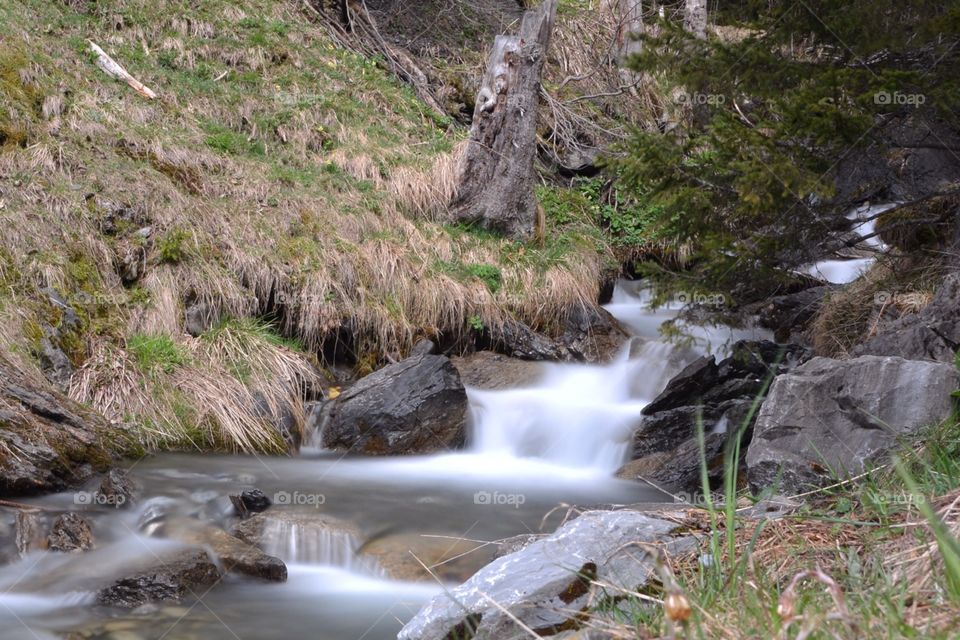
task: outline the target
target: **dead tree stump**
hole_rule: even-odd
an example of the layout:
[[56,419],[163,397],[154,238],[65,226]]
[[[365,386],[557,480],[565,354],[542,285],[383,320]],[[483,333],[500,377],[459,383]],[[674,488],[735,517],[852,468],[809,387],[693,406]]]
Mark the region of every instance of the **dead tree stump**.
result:
[[497,36],[477,98],[468,146],[463,159],[459,184],[450,207],[456,220],[521,239],[529,238],[533,232],[537,215],[537,204],[534,192],[535,176],[533,166],[536,149],[537,110],[540,81],[555,17],[557,0],[545,0],[542,4],[524,14],[518,36]]

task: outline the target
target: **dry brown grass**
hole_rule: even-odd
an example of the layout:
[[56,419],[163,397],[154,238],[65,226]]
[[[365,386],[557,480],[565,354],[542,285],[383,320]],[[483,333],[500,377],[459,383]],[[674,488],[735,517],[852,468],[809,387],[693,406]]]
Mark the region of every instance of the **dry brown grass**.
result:
[[[115,13],[108,2],[93,12],[69,15],[62,34],[35,33],[37,21],[58,22],[69,5],[26,0],[0,28],[0,37],[27,55],[14,59],[21,82],[37,95],[36,109],[23,111],[30,144],[0,149],[1,253],[13,261],[0,260],[0,347],[35,372],[36,327],[49,321],[33,304],[41,287],[55,287],[75,306],[83,326],[73,393],[115,418],[141,423],[150,444],[190,437],[247,450],[270,445],[272,436],[249,411],[250,399],[259,389],[272,401],[294,401],[295,387],[269,385],[261,378],[236,379],[215,352],[184,334],[184,313],[192,305],[203,305],[214,319],[272,318],[281,333],[314,352],[343,331],[351,333],[356,357],[376,361],[404,355],[423,332],[457,339],[477,321],[494,332],[511,316],[549,333],[576,307],[596,304],[603,261],[595,247],[577,247],[546,261],[510,242],[448,228],[445,207],[456,181],[463,131],[444,131],[381,70],[334,47],[322,27],[309,23],[294,4],[253,0],[212,3],[200,17],[174,3],[134,0]],[[154,382],[131,363],[124,338],[137,335],[168,336],[190,354],[190,364]],[[93,39],[161,96],[152,102],[109,80],[70,48],[71,39]],[[499,292],[442,265],[495,264],[503,274]],[[136,282],[123,284],[115,267],[131,246],[143,251],[145,272]],[[272,346],[262,370],[280,375],[295,365]]]
[[151,447],[192,445],[201,448],[210,445],[243,452],[282,451],[284,447],[278,430],[272,425],[286,414],[293,420],[294,430],[302,433],[305,421],[303,399],[321,386],[318,370],[301,354],[275,342],[258,326],[229,324],[202,338],[180,337],[177,341],[185,357],[183,364],[168,370],[160,368],[146,370],[124,350],[107,342],[98,342],[92,356],[74,377],[69,394],[76,399],[89,403],[112,420],[125,422],[132,414],[142,422],[144,444]]
[[912,258],[895,256],[884,257],[861,278],[828,296],[812,321],[808,332],[818,355],[841,358],[849,356],[853,348],[882,330],[885,324],[905,314],[919,312],[932,300],[934,287],[943,277],[944,267],[939,256]]

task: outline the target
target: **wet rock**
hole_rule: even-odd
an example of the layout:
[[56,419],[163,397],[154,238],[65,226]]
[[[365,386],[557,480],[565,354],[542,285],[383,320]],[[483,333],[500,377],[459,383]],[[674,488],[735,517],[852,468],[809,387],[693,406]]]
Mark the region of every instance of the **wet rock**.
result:
[[400,455],[429,453],[462,447],[465,439],[467,396],[459,375],[447,357],[436,355],[411,357],[381,369],[365,377],[322,407],[319,427],[323,446],[330,449],[373,455]]
[[600,307],[575,307],[566,317],[561,319],[562,333],[559,340],[578,360],[582,359],[588,362],[602,362],[610,360],[629,340],[629,335],[625,328],[607,311]]
[[43,519],[40,513],[36,511],[19,510],[15,519],[15,543],[18,554],[22,556],[33,551],[46,549],[48,545],[47,537],[43,533],[44,528]]
[[767,341],[741,341],[734,345],[731,356],[717,364],[713,356],[701,357],[682,370],[643,411],[645,415],[634,435],[631,460],[617,471],[618,477],[652,482],[673,492],[695,493],[702,490],[700,448],[696,437],[698,424],[702,424],[709,480],[719,483],[723,470],[723,452],[730,434],[741,433],[744,447],[753,433],[750,413],[768,378],[784,373],[809,357],[807,350],[796,345],[783,346]]
[[97,592],[96,597],[97,602],[102,605],[126,608],[135,608],[151,602],[178,602],[187,595],[203,594],[204,588],[218,582],[222,577],[222,573],[204,550],[185,550],[160,559],[153,565],[118,580]]
[[714,356],[702,356],[685,368],[669,381],[665,389],[642,410],[645,416],[661,411],[696,404],[702,397],[705,392],[718,382],[718,368]]
[[62,515],[55,521],[48,537],[48,546],[51,551],[68,552],[85,551],[94,547],[94,540],[92,531],[88,522],[76,513],[71,512]]
[[33,379],[21,372],[0,353],[0,494],[10,497],[58,491],[83,483],[99,470],[106,470],[114,457],[127,453],[130,441],[121,427],[111,424],[98,414],[58,393],[42,381]]
[[169,535],[188,544],[200,545],[210,550],[222,565],[224,571],[245,575],[269,581],[282,582],[287,580],[287,568],[283,561],[262,551],[258,548],[214,526],[187,526],[185,527],[170,527]]
[[[951,274],[945,278],[929,305],[919,312],[907,314],[883,327],[879,333],[854,349],[854,355],[896,356],[914,360],[931,360],[952,363],[960,344],[960,274]],[[887,292],[886,296],[891,297],[894,292]]]
[[266,510],[272,505],[272,501],[259,489],[243,490],[239,495],[231,495],[230,499],[234,507],[236,514],[242,518],[246,518],[251,514],[259,513]]
[[469,637],[477,640],[511,638],[524,632],[518,621],[538,634],[552,635],[574,622],[579,611],[591,603],[603,602],[604,596],[615,596],[623,592],[596,586],[593,581],[631,590],[643,587],[653,575],[654,563],[638,543],[662,545],[669,554],[692,550],[696,543],[690,538],[675,538],[670,535],[678,525],[634,511],[587,511],[545,538],[533,542],[519,551],[496,559],[467,581],[434,598],[400,631],[399,640],[438,640],[455,637]]
[[759,412],[754,435],[746,456],[750,486],[756,492],[769,488],[789,494],[798,493],[837,478],[856,475],[880,459],[897,444],[899,438],[939,422],[948,416],[953,408],[952,394],[960,385],[960,375],[954,366],[942,363],[907,360],[896,357],[863,356],[846,361],[818,357],[776,379]]
[[432,340],[424,338],[418,341],[411,350],[409,356],[430,355],[438,354],[438,347]]
[[793,293],[777,296],[769,299],[757,308],[756,313],[761,326],[773,330],[775,339],[781,342],[787,342],[804,330],[809,322],[819,309],[825,297],[835,287],[829,286],[818,286],[809,288]]
[[[622,466],[616,473],[617,477],[629,480],[648,480],[660,487],[668,488],[673,492],[692,494],[701,491],[701,451],[697,438],[686,438],[679,446],[663,451],[647,454]],[[721,482],[723,471],[723,451],[728,436],[724,433],[709,433],[704,436],[704,453],[711,485]],[[688,432],[691,427],[688,420],[682,426],[682,430]],[[688,418],[695,421],[695,416]]]
[[137,488],[136,484],[129,476],[126,471],[119,469],[111,469],[103,478],[96,493],[97,499],[97,504],[109,506],[116,508],[126,508],[132,505]]
[[458,371],[465,386],[473,388],[488,389],[499,389],[523,387],[533,385],[542,377],[544,369],[539,363],[512,358],[490,351],[480,351],[468,356],[452,358],[452,362]]
[[364,544],[360,550],[363,555],[373,558],[389,577],[393,580],[434,582],[438,579],[444,583],[461,582],[469,578],[492,559],[493,547],[479,547],[476,542],[451,538],[427,537],[416,534],[396,534],[381,537]]
[[543,361],[570,361],[583,359],[582,354],[575,353],[565,346],[534,330],[522,323],[513,320],[505,322],[492,336],[492,341],[495,349],[507,356],[524,360]]

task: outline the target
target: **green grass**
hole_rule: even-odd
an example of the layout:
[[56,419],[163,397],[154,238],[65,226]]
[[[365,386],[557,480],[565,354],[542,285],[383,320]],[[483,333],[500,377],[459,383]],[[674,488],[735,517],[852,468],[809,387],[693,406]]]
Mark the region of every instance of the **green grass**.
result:
[[137,365],[144,373],[153,374],[160,372],[168,374],[173,372],[178,368],[188,363],[189,359],[185,351],[168,336],[160,335],[133,334],[127,338],[127,350],[134,358]]
[[[957,637],[952,620],[960,619],[960,543],[955,535],[959,527],[956,513],[946,523],[932,506],[943,495],[948,503],[960,495],[960,417],[954,416],[905,443],[893,461],[862,478],[806,497],[806,504],[799,512],[777,521],[748,521],[737,513],[737,506],[752,496],[736,487],[740,433],[730,438],[725,455],[725,476],[719,492],[711,493],[705,464],[701,467],[706,538],[697,557],[674,560],[673,572],[645,593],[655,598],[680,597],[692,605],[689,619],[671,618],[665,606],[653,606],[635,597],[596,609],[592,615],[631,637],[720,638],[886,638],[890,640]],[[930,572],[925,564],[917,564],[915,574],[897,573],[909,567],[910,549],[934,542],[940,568]],[[889,556],[906,549],[907,566],[894,567]],[[697,431],[702,446],[702,428]]]

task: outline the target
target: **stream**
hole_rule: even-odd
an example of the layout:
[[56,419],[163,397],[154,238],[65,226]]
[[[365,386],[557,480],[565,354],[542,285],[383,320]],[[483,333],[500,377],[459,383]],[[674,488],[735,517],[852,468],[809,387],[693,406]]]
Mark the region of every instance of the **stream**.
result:
[[[613,474],[627,458],[632,432],[643,408],[681,368],[705,352],[721,353],[736,340],[770,338],[766,331],[715,326],[684,328],[691,336],[681,347],[658,340],[659,325],[677,315],[679,303],[651,310],[649,297],[639,283],[621,282],[607,309],[637,336],[611,363],[603,365],[543,364],[543,377],[532,387],[494,391],[468,389],[472,428],[465,452],[418,457],[358,458],[307,448],[297,458],[164,454],[133,462],[129,472],[143,490],[133,509],[116,511],[75,504],[75,491],[46,496],[31,502],[48,509],[81,511],[92,522],[97,549],[77,555],[35,551],[0,568],[0,622],[3,638],[35,640],[66,637],[129,640],[314,638],[320,640],[378,640],[390,638],[444,585],[389,579],[375,559],[353,553],[366,536],[385,531],[491,542],[519,534],[549,532],[560,524],[568,505],[664,503],[671,497],[643,484],[616,479]],[[289,581],[277,584],[229,575],[212,589],[175,605],[146,605],[132,611],[94,605],[94,590],[129,573],[132,566],[180,544],[151,534],[151,519],[193,518],[224,525],[232,509],[227,495],[253,486],[281,501],[350,523],[363,535],[341,535],[294,524],[270,528],[267,552],[281,557],[288,565]],[[2,524],[1,537],[12,537],[12,519]]]

